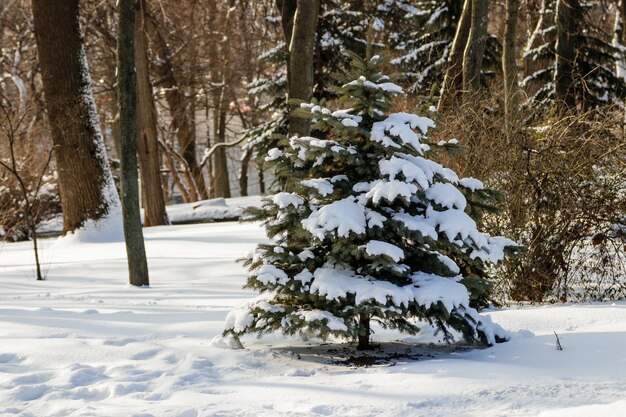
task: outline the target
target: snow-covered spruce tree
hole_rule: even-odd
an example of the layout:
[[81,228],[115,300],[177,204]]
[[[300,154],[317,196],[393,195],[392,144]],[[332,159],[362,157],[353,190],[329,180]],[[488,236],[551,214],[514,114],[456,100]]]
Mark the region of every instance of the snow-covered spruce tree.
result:
[[381,326],[415,334],[426,321],[442,332],[446,340],[452,340],[458,331],[466,341],[488,344],[507,340],[507,333],[471,307],[466,278],[503,259],[506,253],[515,248],[515,243],[503,237],[491,237],[478,231],[467,202],[489,194],[480,181],[472,178],[459,179],[453,171],[430,159],[434,148],[455,147],[455,141],[430,144],[425,134],[435,124],[428,118],[406,113],[390,113],[394,98],[402,93],[401,88],[377,72],[378,56],[365,61],[353,56],[354,78],[339,89],[345,109],[332,111],[318,104],[304,104],[299,113],[314,120],[314,137],[291,137],[283,148],[270,150],[267,160],[275,163],[277,175],[287,183],[287,190],[267,199],[263,207],[255,211],[256,219],[263,220],[267,233],[276,243],[259,245],[246,261],[251,271],[246,286],[262,294],[228,315],[224,334],[236,342],[241,334],[280,331],[286,334],[302,333],[326,338],[330,335],[358,340],[358,349],[370,348],[370,321],[377,321]]

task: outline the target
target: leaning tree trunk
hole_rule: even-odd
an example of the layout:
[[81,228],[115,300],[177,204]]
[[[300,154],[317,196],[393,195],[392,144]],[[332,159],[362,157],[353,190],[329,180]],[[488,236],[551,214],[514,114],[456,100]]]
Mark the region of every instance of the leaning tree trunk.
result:
[[556,62],[554,80],[555,90],[555,97],[559,111],[564,112],[576,108],[576,103],[574,77],[574,65],[576,57],[576,41],[578,26],[581,16],[578,0],[558,0],[556,12]]
[[102,222],[105,218],[119,215],[119,201],[108,163],[102,135],[99,124],[79,21],[79,0],[32,0],[34,26],[45,97],[45,104],[50,125],[58,172],[58,179],[64,220],[63,233],[71,232],[81,227],[88,221]]
[[202,172],[197,160],[196,151],[196,140],[191,127],[191,120],[185,109],[185,98],[175,75],[169,47],[159,31],[156,22],[152,19],[147,20],[154,49],[158,57],[157,63],[154,67],[159,79],[158,85],[162,87],[165,91],[165,97],[169,107],[172,119],[172,125],[177,137],[179,146],[184,159],[192,174],[196,183],[201,198],[208,198],[207,189]]
[[[320,5],[320,0],[298,0],[294,18],[292,34],[289,45],[288,98],[290,102],[291,111],[300,106],[291,100],[309,102],[312,96],[314,67],[313,63],[316,31]],[[306,136],[310,134],[311,120],[291,115],[289,119],[289,135]]]
[[137,137],[136,120],[136,81],[134,59],[135,0],[119,0],[118,5],[119,18],[118,23],[117,70],[118,97],[120,114],[121,148],[121,181],[123,218],[130,284],[137,286],[149,285],[149,278],[140,216],[136,141]]
[[512,122],[516,116],[519,104],[517,72],[516,51],[516,41],[519,0],[506,0],[506,13],[502,60],[504,84],[505,119],[507,127],[510,127]]
[[139,6],[135,18],[135,64],[137,80],[137,147],[142,185],[142,199],[144,211],[144,227],[170,224],[166,211],[162,185],[156,120],[152,89],[149,77],[149,65],[147,53],[147,43],[145,21],[146,5],[144,0],[139,0]]
[[459,94],[462,90],[463,86],[463,53],[466,47],[471,25],[471,16],[472,0],[465,0],[463,8],[459,20],[448,60],[448,66],[444,78],[437,110],[440,112],[445,112],[451,109],[458,102]]
[[471,25],[466,46],[463,55],[463,91],[464,97],[473,97],[480,89],[480,78],[487,36],[488,10],[488,0],[472,0],[471,17]]

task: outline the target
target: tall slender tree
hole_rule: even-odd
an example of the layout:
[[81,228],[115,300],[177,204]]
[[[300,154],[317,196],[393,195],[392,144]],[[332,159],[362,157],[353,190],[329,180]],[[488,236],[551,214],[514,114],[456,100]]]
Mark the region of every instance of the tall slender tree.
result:
[[560,109],[565,110],[574,108],[576,104],[574,73],[577,45],[578,29],[578,22],[581,22],[582,14],[578,0],[558,0],[556,10],[556,26],[557,30],[556,49],[556,61],[554,77],[555,93],[555,98]]
[[463,55],[463,90],[465,95],[470,95],[476,92],[480,89],[480,77],[484,55],[487,37],[488,9],[489,0],[472,0],[471,11],[471,25],[466,46]]
[[[289,100],[310,101],[313,91],[313,77],[314,69],[313,60],[315,45],[315,37],[320,5],[320,0],[298,0],[294,18],[293,27],[289,45],[288,95]],[[310,122],[301,118],[290,116],[289,121],[289,134],[294,135],[307,136],[310,132]]]
[[448,60],[448,67],[445,74],[438,105],[438,111],[444,112],[450,108],[456,101],[458,93],[462,90],[463,80],[463,52],[467,43],[471,25],[471,20],[472,0],[465,0],[453,42]]
[[148,49],[145,20],[146,6],[146,0],[139,0],[135,20],[135,63],[137,82],[137,147],[142,185],[142,199],[144,211],[144,226],[152,226],[170,224],[166,211],[161,178],[157,126],[152,89],[149,72]]
[[97,223],[109,217],[119,215],[119,200],[110,170],[99,124],[79,21],[79,0],[32,0],[32,6],[34,26],[45,97],[45,105],[50,125],[52,139],[55,146],[55,154],[64,219],[63,233],[71,232],[91,221]]
[[122,179],[121,184],[124,231],[128,263],[130,284],[137,286],[149,285],[149,278],[139,208],[139,200],[137,158],[136,97],[136,80],[134,60],[135,8],[135,0],[120,0],[118,4],[118,31],[117,56],[118,94],[120,114],[121,144],[121,167]]
[[506,0],[506,12],[504,36],[502,65],[504,82],[505,111],[507,127],[515,116],[519,104],[518,93],[519,88],[518,83],[517,58],[516,47],[519,0]]
[[154,67],[158,80],[157,86],[163,88],[165,96],[171,115],[173,129],[176,133],[179,147],[185,162],[193,177],[201,198],[209,198],[203,174],[197,160],[196,149],[196,139],[191,118],[186,109],[186,103],[185,96],[177,75],[174,71],[174,65],[172,61],[172,53],[168,44],[162,33],[159,24],[153,16],[149,16],[147,22],[153,48],[157,57],[157,61]]

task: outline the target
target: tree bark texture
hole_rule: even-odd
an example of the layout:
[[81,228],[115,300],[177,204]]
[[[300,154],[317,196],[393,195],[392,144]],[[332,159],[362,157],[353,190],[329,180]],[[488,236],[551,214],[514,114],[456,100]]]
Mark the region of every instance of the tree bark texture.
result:
[[438,107],[438,112],[444,112],[448,111],[457,104],[460,93],[463,87],[463,53],[466,47],[471,25],[471,14],[472,0],[465,0],[463,8],[459,20],[455,36],[453,41],[446,71],[441,91]]
[[370,319],[368,314],[364,313],[360,313],[359,318],[358,342],[357,349],[360,350],[366,350],[371,349],[370,338]]
[[488,9],[488,4],[489,0],[472,0],[471,15],[471,25],[466,46],[463,55],[463,92],[465,97],[471,97],[480,90],[480,78],[487,37]]
[[[320,0],[298,0],[293,25],[293,30],[289,45],[288,97],[291,111],[300,105],[294,104],[292,100],[309,102],[313,91],[313,78],[314,70],[313,63],[315,44],[315,38],[320,5]],[[311,125],[310,120],[298,117],[289,116],[289,135],[309,136]]]
[[[212,64],[211,71],[211,79],[213,84],[220,87],[213,90],[213,132],[214,144],[226,142],[226,119],[228,108],[227,92],[229,88],[228,76],[230,60],[230,41],[221,42],[221,52],[219,48],[220,39],[214,36],[209,47]],[[231,198],[231,194],[227,161],[226,148],[222,147],[214,153],[212,166],[213,186],[211,192],[213,197]],[[219,16],[216,0],[211,0],[209,4],[209,12],[212,19],[220,18],[223,22],[224,31],[223,36],[229,39],[231,28],[232,9],[227,8],[223,16]],[[217,22],[213,20],[213,25],[217,26]]]
[[294,19],[298,3],[297,0],[276,0],[276,4],[279,11],[281,15],[281,25],[287,47],[288,48],[291,42],[293,30]]
[[63,234],[73,231],[84,225],[87,220],[97,221],[119,212],[119,201],[108,163],[102,135],[99,124],[79,21],[79,0],[33,0],[32,5],[34,24],[47,112],[55,151],[64,221]]
[[142,199],[144,211],[144,227],[169,224],[169,220],[166,211],[162,185],[160,163],[157,127],[153,97],[152,87],[149,76],[149,65],[147,53],[148,51],[145,22],[145,16],[146,4],[145,0],[139,0],[137,12],[135,18],[135,64],[137,80],[137,150],[140,169],[142,188]]
[[576,103],[574,77],[574,72],[576,56],[578,23],[581,16],[580,6],[577,0],[558,0],[556,12],[556,63],[554,79],[555,89],[555,98],[559,109],[561,112],[576,108]]
[[[215,197],[231,198],[231,194],[228,171],[226,152],[226,147],[222,147],[216,151],[214,155],[214,162],[213,166],[215,181]],[[218,133],[216,143],[226,143],[226,110],[222,107],[218,114]]]
[[126,245],[130,284],[136,286],[150,285],[140,216],[136,141],[137,137],[136,119],[136,79],[134,61],[135,7],[135,0],[118,0],[118,16],[117,73],[118,95],[120,115],[121,147],[121,181],[124,233]]
[[239,178],[239,187],[241,196],[248,196],[248,182],[249,168],[249,164],[251,157],[251,152],[245,149],[241,159],[241,164]]
[[508,127],[514,119],[517,113],[519,103],[518,88],[518,75],[516,46],[517,24],[518,16],[519,0],[506,0],[506,14],[504,35],[502,64],[503,66],[505,114],[507,125]]
[[165,97],[171,113],[172,119],[172,125],[177,137],[178,142],[181,152],[186,163],[192,174],[201,198],[208,198],[207,189],[203,175],[198,163],[196,155],[196,139],[193,133],[190,118],[186,111],[184,94],[181,91],[175,75],[169,47],[159,31],[156,23],[151,19],[148,26],[150,30],[151,40],[158,57],[157,64],[154,66],[158,79],[157,85],[164,88],[165,92]]

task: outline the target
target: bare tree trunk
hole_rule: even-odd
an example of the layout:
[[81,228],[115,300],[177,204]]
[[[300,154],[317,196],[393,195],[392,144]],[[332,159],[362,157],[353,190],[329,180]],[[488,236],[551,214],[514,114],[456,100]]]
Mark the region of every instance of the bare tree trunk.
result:
[[259,186],[260,190],[259,193],[262,195],[264,195],[266,191],[265,183],[264,178],[264,170],[262,166],[259,166],[258,169]]
[[519,104],[518,87],[518,77],[516,45],[517,25],[518,16],[519,0],[506,0],[506,15],[504,36],[503,49],[503,57],[502,61],[503,69],[505,109],[505,119],[508,128],[516,116]]
[[142,199],[144,211],[144,227],[169,224],[169,220],[166,211],[162,185],[155,111],[151,84],[149,77],[149,66],[147,54],[147,41],[145,29],[145,0],[138,0],[139,7],[135,17],[135,63],[137,78],[137,147],[142,185]]
[[366,350],[371,349],[370,338],[370,320],[369,316],[365,313],[360,313],[359,318],[358,343],[357,350]]
[[487,37],[488,9],[488,0],[472,0],[471,17],[471,25],[466,47],[463,56],[463,92],[465,97],[471,97],[480,90],[480,79],[485,48]]
[[557,32],[556,49],[556,62],[554,79],[555,89],[555,97],[558,107],[561,112],[576,108],[576,103],[574,79],[574,65],[576,57],[576,36],[578,28],[578,23],[581,16],[580,7],[578,0],[558,0],[556,12],[556,28]]
[[616,61],[616,66],[615,71],[617,76],[622,79],[626,80],[626,57],[623,48],[626,43],[626,31],[624,26],[626,17],[626,0],[619,0],[616,10],[614,25],[614,31],[613,46],[619,50],[619,57]]
[[290,44],[293,31],[294,18],[296,13],[297,5],[297,0],[276,0],[276,4],[279,11],[281,15],[281,25],[287,47],[288,49]]
[[[295,100],[309,102],[313,91],[313,78],[314,70],[313,63],[315,44],[315,37],[320,5],[320,0],[298,0],[293,25],[293,30],[289,46],[288,97],[290,101]],[[310,120],[298,117],[289,116],[289,135],[306,136],[310,134],[311,125]],[[290,103],[291,111],[300,105]]]
[[52,1],[48,0],[32,0],[35,34],[45,96],[46,109],[50,124],[58,171],[60,193],[64,218],[63,234],[82,227],[87,220],[97,221],[119,214],[119,201],[108,163],[92,91],[90,77],[79,22],[79,0]]
[[[222,147],[215,152],[214,168],[215,186],[215,197],[231,198],[231,195],[226,154],[226,148]],[[226,143],[226,112],[222,104],[218,117],[219,120],[218,135],[216,143]]]
[[121,147],[122,151],[121,166],[121,178],[122,202],[124,229],[130,284],[136,286],[149,285],[149,277],[140,216],[139,203],[137,156],[136,141],[137,137],[136,120],[136,82],[134,60],[135,0],[118,0],[118,12],[119,16],[118,25],[117,61],[118,95],[120,113]]
[[[233,9],[228,7],[223,17],[221,18],[224,30],[222,36],[227,39],[221,42],[222,48],[220,56],[218,49],[218,39],[214,38],[210,46],[210,52],[212,64],[211,74],[211,78],[214,85],[219,86],[213,93],[214,141],[215,144],[226,142],[227,91],[228,87],[228,77],[230,58],[230,50],[229,39],[231,28],[231,20]],[[230,198],[231,194],[226,154],[226,150],[223,146],[215,152],[213,156],[213,181],[212,196],[217,197]],[[216,0],[211,0],[209,4],[211,16],[218,17],[218,12]],[[217,23],[214,19],[211,23],[214,27]]]
[[151,18],[146,21],[147,22],[154,48],[158,56],[157,64],[154,67],[159,79],[158,85],[162,86],[165,90],[165,97],[171,112],[172,120],[172,124],[177,136],[179,146],[182,154],[188,166],[191,171],[200,193],[200,198],[208,198],[207,191],[203,175],[197,161],[196,154],[196,142],[191,125],[191,120],[185,109],[185,102],[184,95],[181,91],[174,72],[169,48],[165,40],[160,33],[156,23]]
[[451,51],[448,60],[448,66],[445,74],[438,105],[438,112],[445,112],[452,108],[458,101],[459,94],[463,87],[463,53],[466,47],[471,25],[471,14],[472,0],[465,0],[463,8],[458,22],[455,36],[451,47]]
[[251,157],[251,152],[247,150],[244,150],[244,154],[242,155],[241,162],[239,180],[240,196],[248,196],[248,180],[249,164]]

